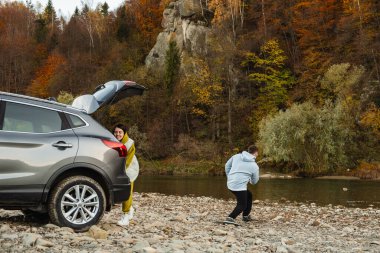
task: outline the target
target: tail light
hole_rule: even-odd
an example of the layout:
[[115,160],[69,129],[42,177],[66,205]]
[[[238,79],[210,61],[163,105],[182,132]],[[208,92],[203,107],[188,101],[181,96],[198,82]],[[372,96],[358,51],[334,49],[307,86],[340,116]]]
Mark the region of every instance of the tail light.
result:
[[119,157],[126,157],[127,153],[127,149],[125,145],[123,143],[107,140],[102,139],[102,142],[108,147],[117,151],[119,155]]

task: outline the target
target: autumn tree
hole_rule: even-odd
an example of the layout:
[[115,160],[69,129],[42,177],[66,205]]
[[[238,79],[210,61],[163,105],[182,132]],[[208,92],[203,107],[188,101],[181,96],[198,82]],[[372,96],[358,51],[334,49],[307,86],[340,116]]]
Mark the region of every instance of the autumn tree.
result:
[[239,53],[237,42],[238,32],[241,31],[244,25],[244,1],[238,0],[227,1],[225,0],[211,0],[207,5],[213,13],[213,18],[211,22],[213,30],[208,39],[208,45],[210,49],[208,53],[209,57],[207,61],[210,69],[220,81],[223,85],[224,92],[225,95],[223,104],[226,105],[227,113],[224,119],[227,133],[226,135],[228,144],[232,148],[232,140],[234,124],[233,119],[233,105],[236,98],[236,90],[239,83],[239,77],[240,73],[236,60]]
[[295,28],[292,21],[294,17],[294,13],[293,8],[297,1],[295,0],[288,1],[266,0],[262,0],[258,1],[250,1],[246,11],[244,35],[240,38],[240,43],[245,50],[253,50],[259,47],[271,38],[278,38],[279,42],[284,45],[283,49],[289,60],[289,65],[291,69],[299,67],[301,58]]
[[[373,80],[380,80],[380,66],[379,68],[380,53],[379,49],[380,45],[380,36],[379,32],[380,26],[380,16],[379,18],[380,4],[378,1],[369,1],[357,0],[353,1],[343,0],[343,15],[339,20],[339,24],[338,28],[339,34],[337,41],[338,47],[339,57],[344,56],[344,61],[353,63],[363,65],[370,70],[370,75]],[[367,59],[364,63],[363,59]]]
[[31,7],[18,2],[8,2],[4,3],[0,2],[0,90],[4,91],[20,93],[24,92],[26,87],[33,77],[33,73],[36,68],[36,64],[40,56],[38,55],[39,51],[33,37],[35,27],[34,29],[33,20],[35,19],[35,15]]
[[245,14],[245,2],[242,0],[211,0],[208,4],[208,8],[213,11],[214,15],[212,22],[214,26],[224,26],[232,31],[233,39],[235,40],[237,36],[237,31],[238,27],[242,28],[244,23]]
[[55,75],[61,66],[65,64],[65,59],[60,55],[56,54],[52,54],[47,58],[45,65],[38,70],[35,78],[30,85],[27,90],[27,94],[32,96],[44,98],[51,96],[49,89],[54,79]]
[[[190,109],[191,114],[205,122],[205,125],[209,128],[209,133],[207,137],[213,141],[217,140],[221,136],[219,124],[220,120],[220,106],[222,99],[223,86],[220,80],[216,74],[212,72],[207,62],[198,58],[193,58],[194,68],[191,73],[183,77],[180,86],[181,91],[188,95],[180,100],[181,104],[185,106],[186,109]],[[187,124],[189,124],[187,118],[186,119]]]
[[337,17],[341,15],[342,9],[342,1],[338,0],[322,0],[312,1],[300,0],[292,8],[293,13],[292,24],[296,32],[298,46],[301,51],[301,63],[295,70],[297,74],[302,73],[299,81],[300,85],[297,91],[294,95],[296,99],[301,100],[319,96],[318,92],[320,89],[318,86],[317,77],[323,73],[323,71],[333,64],[334,52],[335,48],[334,44],[337,34],[338,21]]
[[165,5],[164,7],[165,0],[161,4],[161,0],[131,0],[126,5],[126,13],[127,17],[131,18],[132,24],[134,29],[137,33],[138,37],[137,36],[138,41],[146,46],[146,50],[150,50],[150,49],[154,44],[156,37],[161,29],[161,25],[162,15]]
[[262,46],[258,55],[254,53],[250,52],[246,54],[246,59],[243,63],[244,66],[250,66],[252,69],[247,77],[254,82],[258,90],[258,96],[254,99],[255,108],[252,117],[252,125],[254,136],[257,137],[258,127],[258,122],[266,116],[274,113],[281,109],[285,109],[288,98],[288,89],[293,85],[295,80],[291,73],[286,67],[286,57],[277,40],[270,40]]

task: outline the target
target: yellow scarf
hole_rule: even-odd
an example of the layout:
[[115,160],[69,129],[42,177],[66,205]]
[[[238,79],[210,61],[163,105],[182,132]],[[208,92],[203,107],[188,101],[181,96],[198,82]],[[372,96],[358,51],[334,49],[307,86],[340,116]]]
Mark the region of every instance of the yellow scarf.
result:
[[127,146],[127,151],[126,164],[125,166],[127,170],[129,166],[130,165],[133,158],[135,154],[135,147],[134,142],[133,140],[131,145],[127,145],[130,143],[127,143],[130,139],[127,133],[126,132],[121,142]]

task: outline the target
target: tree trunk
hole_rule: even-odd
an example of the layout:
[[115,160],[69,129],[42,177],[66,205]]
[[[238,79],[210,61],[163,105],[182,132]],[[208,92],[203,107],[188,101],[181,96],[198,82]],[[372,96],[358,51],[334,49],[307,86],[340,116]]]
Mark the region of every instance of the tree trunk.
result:
[[360,34],[362,34],[363,26],[363,19],[362,15],[361,10],[360,0],[357,0],[358,11],[359,15],[360,23]]
[[377,76],[377,80],[380,81],[380,76],[377,62],[376,57],[376,56],[373,49],[372,48],[372,53],[374,61],[376,72]]
[[185,107],[185,116],[186,124],[188,135],[190,135],[191,134],[190,129],[189,121],[188,116],[188,112],[186,104]]
[[231,138],[232,130],[232,109],[231,102],[232,104],[231,92],[231,88],[229,85],[228,90],[228,142],[231,147],[232,143],[232,136]]
[[243,28],[244,24],[244,9],[245,5],[244,1],[241,1],[240,3],[239,10],[240,14],[241,28]]
[[172,100],[171,105],[171,143],[174,144],[174,107],[173,109],[174,105]]
[[234,43],[236,40],[236,30],[235,23],[236,17],[234,9],[234,3],[233,5],[232,0],[230,0],[230,11],[231,19],[232,25],[231,23],[232,28]]
[[265,41],[267,37],[267,32],[266,19],[265,15],[264,0],[261,0],[262,13],[263,21],[264,35]]
[[213,132],[211,132],[212,136],[212,141],[215,142],[216,140],[216,121],[214,116],[212,116],[211,121],[211,129],[212,127],[211,131]]
[[229,65],[228,72],[228,83],[229,81],[228,90],[228,140],[230,147],[232,144],[232,104],[234,100],[236,92],[236,88],[238,84],[239,81],[238,76],[236,72],[238,70],[234,69],[234,65],[232,63]]

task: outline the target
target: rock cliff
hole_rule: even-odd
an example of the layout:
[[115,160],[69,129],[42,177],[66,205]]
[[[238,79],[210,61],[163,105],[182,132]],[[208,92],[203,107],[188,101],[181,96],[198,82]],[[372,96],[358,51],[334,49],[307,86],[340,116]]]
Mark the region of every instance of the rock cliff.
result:
[[170,3],[163,13],[163,18],[162,23],[163,31],[158,35],[156,43],[145,60],[146,67],[150,70],[158,71],[162,73],[164,70],[166,53],[171,41],[175,41],[179,50],[181,58],[181,69],[187,68],[184,65],[191,63],[191,57],[204,57],[207,53],[207,45],[210,29],[207,25],[205,15],[209,12],[201,4],[200,0],[178,0],[178,1]]

